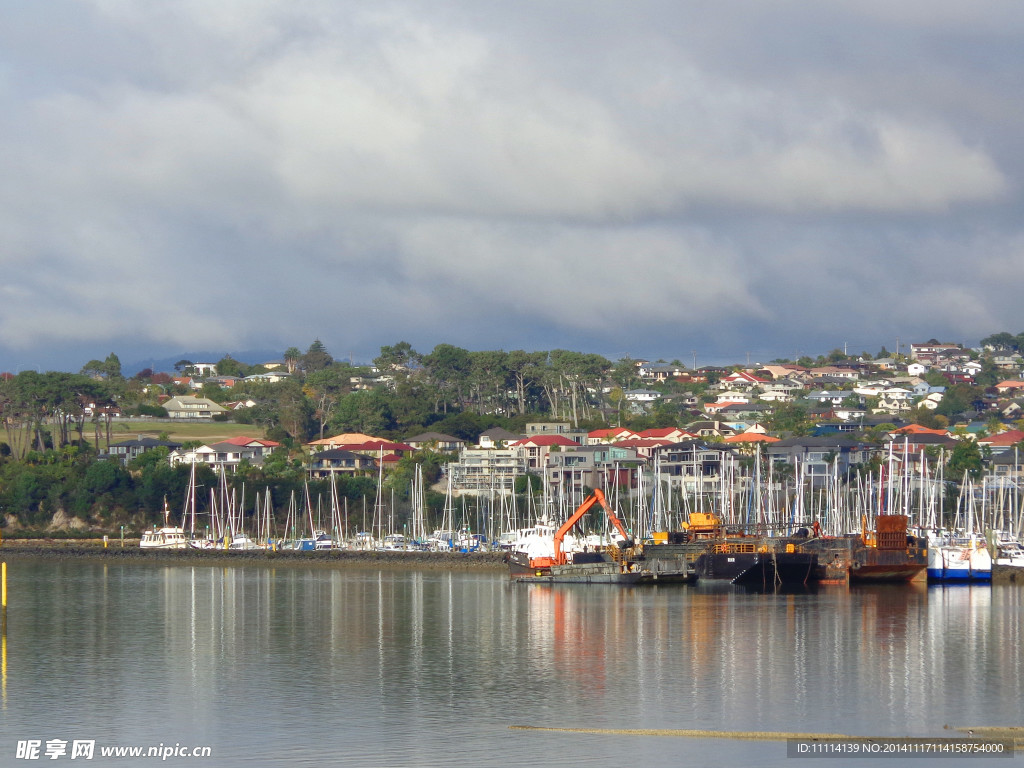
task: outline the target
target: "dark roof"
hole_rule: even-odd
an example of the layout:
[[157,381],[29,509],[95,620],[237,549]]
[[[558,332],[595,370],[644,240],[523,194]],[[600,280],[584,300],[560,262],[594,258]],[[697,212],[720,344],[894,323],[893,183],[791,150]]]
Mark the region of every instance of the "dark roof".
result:
[[147,448],[166,447],[172,450],[179,448],[183,444],[169,441],[163,441],[153,438],[139,438],[137,439],[122,441],[117,443],[111,444],[111,448],[118,447],[134,447]]
[[807,436],[786,438],[770,445],[769,450],[776,448],[798,447],[813,448],[855,448],[868,447],[867,443],[846,437],[828,435],[824,436]]
[[917,433],[917,434],[906,433],[893,438],[892,442],[897,445],[905,441],[910,445],[942,445],[946,446],[958,444],[958,440],[954,438],[944,435],[925,433]]

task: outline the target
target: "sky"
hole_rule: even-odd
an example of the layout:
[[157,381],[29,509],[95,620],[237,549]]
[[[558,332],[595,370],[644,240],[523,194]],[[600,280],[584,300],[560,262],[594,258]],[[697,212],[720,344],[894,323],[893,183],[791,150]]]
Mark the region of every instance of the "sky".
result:
[[73,369],[114,352],[123,360],[165,357],[194,350],[305,349],[318,338],[336,358],[369,362],[383,345],[406,341],[423,354],[442,342],[473,350],[556,349],[702,364],[757,362],[842,350],[876,352],[930,339],[973,345],[992,332],[1024,332],[1024,98],[1024,5],[1015,0],[632,1],[572,0],[349,2],[341,0],[6,0],[0,46],[0,370]]

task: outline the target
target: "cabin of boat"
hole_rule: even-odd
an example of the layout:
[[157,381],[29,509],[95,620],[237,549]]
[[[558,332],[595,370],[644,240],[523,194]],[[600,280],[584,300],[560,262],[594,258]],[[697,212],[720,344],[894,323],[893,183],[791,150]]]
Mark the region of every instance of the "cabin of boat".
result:
[[143,532],[140,542],[140,548],[147,549],[183,549],[189,546],[183,530],[179,527],[166,526],[161,528]]

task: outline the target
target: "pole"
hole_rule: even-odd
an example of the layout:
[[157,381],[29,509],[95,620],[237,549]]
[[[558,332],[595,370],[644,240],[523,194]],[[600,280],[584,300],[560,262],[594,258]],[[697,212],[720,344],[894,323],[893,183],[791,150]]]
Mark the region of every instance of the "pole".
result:
[[2,626],[0,630],[6,636],[7,618],[7,565],[5,561],[0,564],[0,623]]

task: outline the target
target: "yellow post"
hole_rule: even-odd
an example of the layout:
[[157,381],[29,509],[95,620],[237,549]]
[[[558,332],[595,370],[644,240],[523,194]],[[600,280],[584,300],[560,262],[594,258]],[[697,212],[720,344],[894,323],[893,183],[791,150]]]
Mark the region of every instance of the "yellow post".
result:
[[5,560],[0,566],[0,611],[2,611],[2,616],[0,616],[0,622],[2,622],[2,632],[6,635],[7,615],[7,566]]

